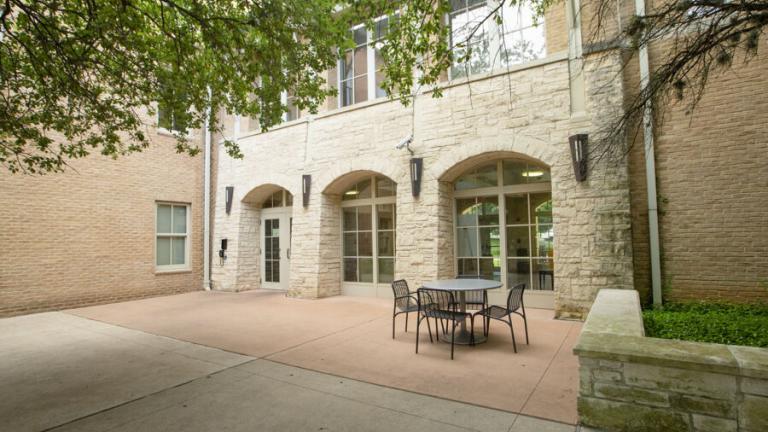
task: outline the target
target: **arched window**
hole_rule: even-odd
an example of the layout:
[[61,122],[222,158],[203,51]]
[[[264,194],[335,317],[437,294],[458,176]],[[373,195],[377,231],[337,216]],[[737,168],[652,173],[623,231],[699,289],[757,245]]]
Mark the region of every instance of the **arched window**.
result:
[[554,289],[553,268],[554,240],[550,175],[549,168],[528,161],[507,159],[484,164],[465,173],[454,182],[456,241],[456,264],[459,275],[474,276],[503,281],[510,287],[520,283],[526,283],[529,289]]
[[395,254],[396,184],[384,176],[371,176],[352,186],[342,194],[343,276],[343,282],[378,283],[390,283],[394,277]]
[[293,197],[291,193],[286,190],[282,189],[275,192],[264,200],[262,204],[262,208],[290,207],[292,206],[293,202]]

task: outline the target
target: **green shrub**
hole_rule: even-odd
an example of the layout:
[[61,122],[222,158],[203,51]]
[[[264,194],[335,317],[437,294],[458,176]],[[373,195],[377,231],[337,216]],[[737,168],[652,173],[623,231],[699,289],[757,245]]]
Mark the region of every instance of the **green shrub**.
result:
[[692,302],[690,303],[669,303],[660,308],[643,311],[646,335],[652,337],[749,346],[768,347],[768,305],[763,304],[753,305],[743,305],[719,303]]

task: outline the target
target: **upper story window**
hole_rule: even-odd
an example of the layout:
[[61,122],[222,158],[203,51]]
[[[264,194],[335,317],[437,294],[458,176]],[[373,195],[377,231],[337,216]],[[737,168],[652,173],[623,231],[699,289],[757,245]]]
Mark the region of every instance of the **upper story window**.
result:
[[156,210],[156,268],[161,271],[172,270],[185,270],[189,268],[189,249],[188,245],[189,229],[189,204],[157,203]]
[[356,46],[352,49],[346,51],[341,59],[339,71],[340,71],[340,106],[347,106],[357,103],[366,101],[368,98],[368,52],[369,48],[368,39],[368,32],[364,25],[359,25],[351,30],[354,41]]
[[381,52],[392,19],[396,19],[396,15],[392,17],[387,16],[381,17],[374,22],[373,31],[369,31],[363,24],[353,27],[350,31],[355,44],[354,48],[347,50],[339,61],[338,70],[338,80],[337,84],[339,89],[338,106],[343,107],[373,99],[387,96],[381,85],[384,78],[384,60]]
[[492,17],[482,21],[498,6],[498,0],[452,0],[452,10],[448,18],[451,29],[451,43],[456,61],[451,68],[451,79],[462,78],[541,58],[546,55],[546,43],[543,21],[534,26],[534,14],[529,4],[505,4],[500,10],[502,22],[499,26]]
[[170,132],[180,132],[186,129],[186,126],[184,116],[174,112],[171,108],[165,106],[159,102],[157,112],[157,122],[158,128],[160,128]]
[[283,92],[281,96],[282,100],[284,104],[287,108],[287,112],[283,116],[283,121],[291,121],[299,119],[301,116],[301,111],[295,103],[296,97],[290,92]]

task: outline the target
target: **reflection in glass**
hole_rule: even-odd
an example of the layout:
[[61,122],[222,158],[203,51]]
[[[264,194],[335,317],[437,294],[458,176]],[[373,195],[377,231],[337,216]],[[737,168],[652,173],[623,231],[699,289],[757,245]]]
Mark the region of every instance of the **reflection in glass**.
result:
[[357,234],[353,232],[354,233],[344,233],[344,237],[343,252],[344,256],[357,256]]
[[479,211],[478,216],[478,221],[479,225],[488,225],[497,226],[499,223],[499,219],[498,196],[492,196],[490,197],[482,197],[478,198]]
[[356,208],[358,212],[357,225],[357,229],[362,231],[365,230],[372,230],[372,206],[361,206]]
[[394,256],[395,246],[395,235],[394,231],[378,231],[378,256]]
[[542,290],[554,290],[554,265],[552,259],[534,259],[533,262],[534,269],[532,285],[533,283],[533,289]]
[[157,205],[157,233],[172,233],[171,229],[172,213],[170,205]]
[[468,228],[459,228],[457,231],[458,257],[474,257],[478,256],[477,244],[478,242],[478,235],[476,227],[472,227]]
[[156,262],[158,266],[163,265],[171,265],[171,238],[158,238],[156,248]]
[[186,210],[187,210],[185,206],[173,206],[173,233],[180,234],[186,234],[186,221],[187,223]]
[[358,232],[358,256],[364,256],[368,257],[373,256],[373,241],[371,232]]
[[478,263],[476,258],[458,258],[458,274],[463,276],[467,276],[471,275],[474,276],[478,275]]
[[534,246],[535,256],[542,257],[552,257],[554,249],[553,241],[554,237],[553,229],[553,225],[536,225],[532,227],[532,243]]
[[172,251],[173,255],[171,265],[183,265],[185,262],[185,254],[186,238],[173,238],[172,245]]
[[386,197],[395,195],[396,188],[396,184],[391,180],[385,177],[379,176],[376,179],[376,197]]
[[507,284],[508,288],[514,287],[516,285],[524,282],[529,289],[530,287],[530,263],[529,259],[522,259],[512,258],[507,260],[508,261],[507,270]]
[[499,228],[480,228],[480,256],[487,257],[499,257],[501,252]]
[[494,163],[480,167],[460,177],[455,183],[455,190],[463,190],[487,187],[492,187],[497,186],[497,165],[494,161]]
[[378,230],[390,230],[394,229],[395,219],[395,206],[392,204],[377,205],[378,223]]
[[528,202],[527,195],[509,195],[505,197],[506,224],[510,225],[529,224],[528,213]]
[[501,281],[501,274],[500,261],[494,259],[481,258],[479,261],[479,274],[480,278]]
[[526,257],[530,256],[529,251],[529,226],[513,226],[511,227],[507,227],[507,257]]
[[344,271],[343,269],[344,276],[344,281],[355,282],[357,281],[357,258],[344,258]]
[[353,231],[357,229],[357,212],[356,208],[343,208],[343,231]]
[[531,208],[531,219],[533,224],[550,224],[553,222],[552,213],[552,204],[551,193],[536,193],[530,194]]
[[394,279],[394,258],[379,258],[378,263],[378,283],[391,283]]
[[359,258],[358,262],[359,268],[359,282],[373,282],[373,258]]
[[457,226],[477,226],[477,219],[478,207],[475,198],[470,198],[468,199],[456,199],[457,217]]

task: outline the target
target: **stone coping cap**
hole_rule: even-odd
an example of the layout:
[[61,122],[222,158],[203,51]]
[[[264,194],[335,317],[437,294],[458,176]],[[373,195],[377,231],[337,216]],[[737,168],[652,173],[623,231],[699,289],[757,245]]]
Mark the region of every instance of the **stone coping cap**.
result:
[[574,354],[582,357],[618,361],[627,361],[662,366],[697,370],[768,379],[768,349],[762,348],[645,337],[644,333],[638,293],[633,290],[621,290],[605,289],[600,291],[582,330],[579,340],[574,348]]

